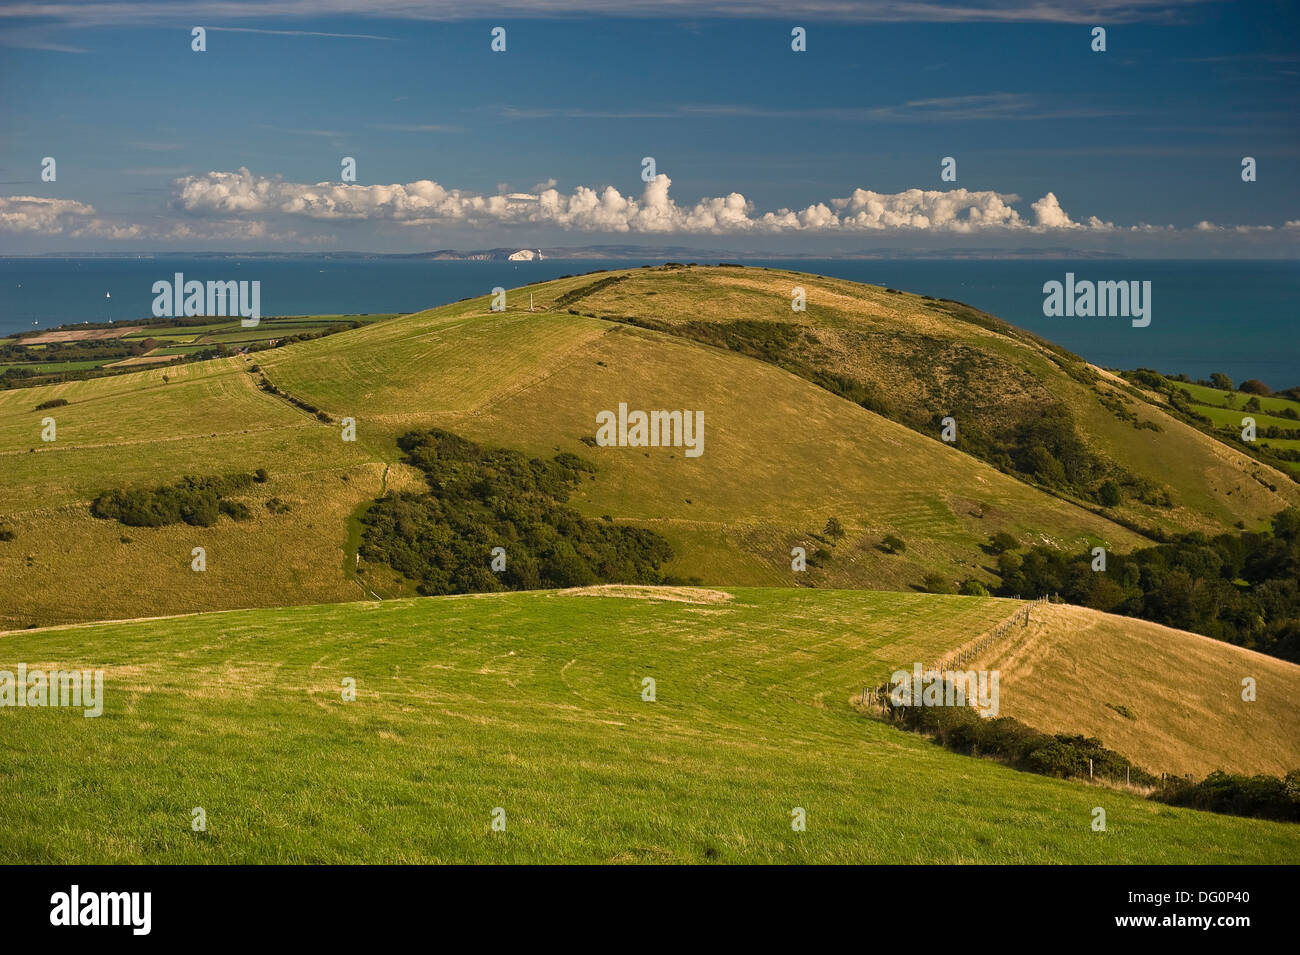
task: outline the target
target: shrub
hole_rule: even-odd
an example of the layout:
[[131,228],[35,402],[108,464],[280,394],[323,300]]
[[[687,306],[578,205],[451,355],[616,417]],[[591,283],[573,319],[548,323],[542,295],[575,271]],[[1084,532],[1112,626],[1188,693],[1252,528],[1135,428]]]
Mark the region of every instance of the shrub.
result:
[[34,410],[44,410],[68,405],[68,400],[61,398],[54,399],[50,399],[35,406]]
[[1136,715],[1126,706],[1122,704],[1117,704],[1106,702],[1106,706],[1125,718],[1131,720],[1137,720]]
[[832,542],[837,543],[845,536],[845,531],[840,521],[835,516],[828,519],[823,532],[824,535],[832,540]]
[[1122,493],[1120,487],[1112,480],[1108,479],[1100,485],[1098,492],[1098,499],[1105,507],[1114,507],[1119,505],[1122,501]]
[[953,589],[952,584],[943,575],[936,573],[931,573],[924,576],[923,587],[926,592],[934,594],[953,594]]
[[999,554],[1017,549],[1020,545],[1019,540],[1009,533],[1004,531],[999,531],[990,537],[989,550],[994,554]]
[[889,553],[893,554],[900,553],[906,550],[906,544],[902,539],[890,533],[883,539],[881,545],[882,549]]
[[982,582],[974,579],[966,579],[962,584],[959,590],[960,595],[986,597],[990,596],[990,592]]
[[236,521],[241,521],[249,519],[251,515],[250,509],[244,503],[237,501],[226,499],[219,502],[219,509],[220,513],[225,514]]

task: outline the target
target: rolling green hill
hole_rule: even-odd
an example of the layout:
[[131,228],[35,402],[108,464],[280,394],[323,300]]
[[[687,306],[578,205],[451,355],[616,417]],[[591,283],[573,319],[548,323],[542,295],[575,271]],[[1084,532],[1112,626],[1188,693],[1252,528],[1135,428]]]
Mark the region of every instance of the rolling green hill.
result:
[[[247,356],[0,393],[0,523],[14,538],[0,543],[0,625],[17,628],[61,622],[411,594],[410,583],[356,558],[359,510],[384,491],[423,488],[423,476],[404,463],[396,439],[411,430],[438,426],[484,444],[544,457],[572,452],[597,468],[570,501],[582,514],[650,528],[668,539],[675,553],[669,574],[710,584],[917,589],[926,575],[993,582],[992,559],[979,548],[995,532],[1078,552],[1099,543],[1123,551],[1145,540],[1131,528],[1205,529],[1257,524],[1300,496],[1300,488],[1265,466],[1169,417],[1137,391],[1023,332],[956,304],[798,273],[720,267],[643,269],[562,279],[510,294],[507,312],[491,313],[486,296]],[[88,505],[99,493],[257,469],[271,477],[240,495],[252,517],[208,526],[129,527],[90,516]],[[1038,483],[997,450],[998,442],[1025,440],[1024,422],[1040,417],[1068,428],[1084,472],[1127,480],[1123,504],[1109,509],[1088,498],[1088,488]],[[591,447],[596,415],[624,401],[633,409],[695,409],[705,412],[705,453],[688,459],[679,448]],[[828,555],[801,575],[790,570],[794,546]],[[959,421],[956,447],[938,440],[936,419],[950,413]],[[808,312],[791,312],[788,288],[796,281],[808,291]],[[833,516],[847,533],[834,547],[817,536]],[[1169,504],[1144,504],[1132,495],[1138,484]],[[191,571],[193,548],[206,548],[207,571]],[[880,544],[890,534],[907,543],[903,552],[889,553]],[[356,419],[356,442],[341,440],[344,417]],[[56,441],[41,440],[46,417],[56,421]]]
[[[1123,502],[1105,513],[1128,524],[1171,531],[1223,531],[1241,522],[1255,528],[1281,508],[1300,501],[1300,488],[1285,475],[1173,418],[1144,392],[1038,337],[960,303],[796,272],[736,267],[620,271],[575,288],[551,282],[559,296],[536,298],[573,311],[660,328],[763,358],[841,392],[935,439],[942,417],[952,415],[958,423],[960,447],[1063,497],[1096,506],[1098,485],[1109,478],[1123,488]],[[806,311],[792,310],[793,290],[805,291]]]
[[[1291,862],[1300,848],[1297,826],[1170,808],[1127,792],[1021,773],[993,762],[960,756],[855,711],[850,699],[897,667],[937,655],[1006,618],[1021,605],[1009,600],[824,590],[592,588],[241,611],[0,635],[0,667],[103,668],[103,715],[92,720],[71,709],[0,709],[5,787],[22,797],[0,800],[0,862],[829,862],[1164,863]],[[1179,699],[1133,701],[1140,719],[1202,754],[1224,751],[1237,723],[1232,712],[1210,708],[1201,713],[1205,739],[1178,726]],[[1257,728],[1293,730],[1269,744],[1295,761],[1294,705],[1300,668],[1282,664],[1260,697]],[[1168,658],[1244,651],[1169,631],[1161,644]],[[1093,630],[1078,648],[1124,653],[1124,636]],[[1001,696],[1012,709],[1028,684],[1011,682]],[[1106,832],[1090,828],[1096,806],[1106,811]],[[806,811],[807,831],[790,828],[795,808]],[[206,812],[206,832],[191,829],[194,808]],[[505,832],[490,827],[497,807],[505,811]],[[356,700],[344,701],[341,686],[355,679]],[[654,701],[643,700],[644,678],[654,679]],[[1186,705],[1204,706],[1197,688]]]
[[[712,584],[916,587],[927,573],[992,580],[989,561],[978,546],[997,531],[1073,549],[1134,546],[1139,536],[1087,509],[1058,498],[766,362],[661,332],[560,311],[490,313],[486,299],[475,299],[250,356],[0,393],[0,519],[16,536],[0,545],[0,581],[18,583],[0,611],[0,624],[17,627],[83,620],[400,595],[411,588],[356,559],[357,527],[349,518],[386,489],[419,489],[423,479],[402,461],[395,440],[412,428],[441,427],[480,442],[546,457],[562,450],[579,455],[598,469],[571,501],[583,514],[654,528],[673,545],[672,575]],[[148,486],[263,467],[271,477],[241,496],[254,515],[239,524],[224,518],[212,527],[127,527],[90,516],[87,504],[105,489]],[[680,449],[590,448],[596,414],[621,402],[633,408],[687,408],[705,411],[706,453],[687,459]],[[791,572],[791,548],[822,546],[815,536],[832,516],[848,531],[827,562],[801,576]],[[537,287],[543,302],[591,284],[587,276]],[[879,545],[891,533],[908,543],[905,553],[886,553]],[[357,441],[342,441],[340,418],[356,418]],[[189,569],[194,546],[207,549],[207,571]],[[42,420],[57,422],[57,441],[41,441]],[[300,405],[259,388],[263,378]],[[674,272],[655,272],[647,280],[676,281]],[[264,506],[274,498],[290,509],[273,512]],[[36,411],[50,399],[68,404]]]
[[[952,653],[1016,611],[1019,601],[915,593],[925,582],[994,581],[993,534],[1085,555],[1095,543],[1123,552],[1150,542],[1143,533],[1259,527],[1300,494],[1286,477],[1167,414],[1158,398],[965,305],[800,274],[730,267],[670,267],[571,277],[511,292],[505,313],[480,297],[249,355],[0,392],[0,631],[0,666],[104,668],[106,713],[96,720],[58,709],[0,709],[7,780],[25,799],[0,801],[0,861],[722,861],[1277,862],[1295,856],[1295,827],[1173,809],[1131,793],[1027,775],[986,760],[964,758],[867,716],[853,698],[897,669]],[[1146,622],[1053,605],[980,662],[1004,672],[1003,711],[1047,732],[1090,733],[1150,771],[1279,773],[1300,765],[1300,670],[1294,665]],[[360,544],[378,512],[400,532],[417,511],[371,504],[391,492],[451,496],[451,481],[402,436],[434,429],[488,470],[460,473],[459,503],[555,482],[543,461],[564,461],[567,501],[594,539],[612,526],[654,531],[674,552],[663,571],[705,587],[623,587],[411,600],[417,586]],[[602,447],[594,440],[597,416],[619,407],[703,412],[703,455],[677,447]],[[136,527],[91,511],[104,515],[184,513],[189,521]],[[491,506],[506,514],[538,504],[506,495]],[[790,284],[807,290],[808,311],[790,311]],[[958,442],[939,441],[940,419],[957,418]],[[1241,677],[1258,680],[1259,700],[1240,703]],[[532,473],[535,483],[490,480],[513,467]],[[207,834],[189,829],[194,806],[208,812]],[[790,830],[793,808],[808,810],[808,832]],[[814,558],[805,572],[791,570],[795,547]],[[493,808],[507,810],[507,832],[490,830]],[[1097,805],[1109,815],[1105,834],[1089,827]],[[1121,489],[1119,504],[1102,504],[1103,483]],[[344,678],[357,680],[357,701],[340,699]],[[656,701],[641,700],[643,678],[656,680]]]

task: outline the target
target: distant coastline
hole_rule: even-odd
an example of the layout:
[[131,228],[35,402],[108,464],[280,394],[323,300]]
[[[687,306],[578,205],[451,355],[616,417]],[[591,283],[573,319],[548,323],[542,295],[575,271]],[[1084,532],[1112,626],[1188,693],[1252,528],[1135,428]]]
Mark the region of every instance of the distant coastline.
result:
[[[407,253],[351,251],[256,251],[168,250],[133,252],[56,252],[0,255],[0,259],[148,259],[171,258],[237,260],[264,259],[357,261],[378,260],[435,261],[508,261],[522,252],[541,252],[544,260],[613,260],[644,261],[653,259],[674,260],[780,260],[803,261],[858,260],[870,261],[937,260],[1123,260],[1131,257],[1105,251],[1068,248],[1014,249],[865,250],[835,253],[691,248],[679,246],[642,246],[613,244],[566,247],[535,247],[512,246],[475,250],[442,249]],[[513,261],[531,261],[527,257]]]

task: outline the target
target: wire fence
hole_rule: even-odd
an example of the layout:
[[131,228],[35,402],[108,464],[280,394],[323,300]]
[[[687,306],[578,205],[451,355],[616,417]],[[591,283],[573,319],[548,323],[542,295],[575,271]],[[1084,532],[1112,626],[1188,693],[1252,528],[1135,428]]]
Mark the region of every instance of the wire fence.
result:
[[[938,660],[922,664],[922,673],[951,671],[971,662],[1015,634],[1022,632],[1031,623],[1033,610],[1055,600],[1059,601],[1059,595],[1049,597],[1045,595],[1034,599],[1016,610],[1013,614],[973,640],[957,648]],[[888,694],[888,684],[873,690],[864,685],[862,701],[883,703]]]

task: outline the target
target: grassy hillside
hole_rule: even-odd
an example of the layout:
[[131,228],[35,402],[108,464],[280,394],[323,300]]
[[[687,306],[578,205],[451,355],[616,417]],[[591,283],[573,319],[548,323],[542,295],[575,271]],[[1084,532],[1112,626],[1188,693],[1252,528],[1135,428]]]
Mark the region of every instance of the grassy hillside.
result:
[[[935,439],[945,414],[957,418],[961,448],[1009,468],[1069,499],[1096,503],[1099,484],[1110,478],[1124,488],[1124,501],[1106,512],[1138,526],[1176,531],[1222,531],[1241,521],[1254,528],[1288,504],[1300,503],[1300,487],[1277,471],[1175,419],[1133,387],[1029,333],[959,303],[802,273],[740,267],[618,271],[577,289],[551,283],[560,295],[536,299],[588,314],[672,329],[681,334],[755,354],[831,385],[854,387],[869,405]],[[806,312],[792,311],[792,289],[806,292]],[[1040,458],[1034,447],[1049,449],[1060,461]]]
[[[1002,715],[1013,716],[1044,732],[1092,734],[1149,771],[1203,776],[1217,769],[1236,773],[1282,775],[1300,765],[1300,666],[1240,647],[1148,622],[1066,605],[1035,605],[1027,628],[1012,628],[1011,637],[974,661],[971,666],[1000,670]],[[1256,681],[1256,700],[1242,701],[1242,680],[1248,676]]]
[[[855,712],[848,701],[861,687],[916,659],[929,659],[1014,612],[1015,601],[841,591],[603,590],[471,596],[236,612],[0,635],[0,665],[104,668],[104,715],[93,720],[66,709],[0,709],[5,787],[23,797],[0,800],[1,862],[296,862],[459,861],[1180,863],[1290,862],[1300,848],[1297,827],[1170,808],[1127,793],[1036,776],[952,753]],[[1235,716],[1211,710],[1205,722],[1229,734]],[[1295,667],[1281,673],[1286,701],[1296,699]],[[1163,702],[1135,703],[1144,726]],[[190,829],[194,807],[206,810],[207,832]],[[795,806],[807,813],[807,832],[790,829]],[[1107,812],[1107,831],[1092,832],[1093,808]],[[343,679],[356,679],[357,700],[341,700]],[[490,829],[495,807],[506,810],[506,832]],[[1281,705],[1261,678],[1261,708]],[[642,700],[644,677],[655,679],[656,701]],[[1294,756],[1295,734],[1281,744]]]
[[[203,610],[344,600],[409,593],[409,586],[355,560],[358,509],[387,489],[420,488],[421,477],[402,462],[395,440],[410,429],[437,426],[488,444],[548,457],[559,451],[576,453],[598,469],[571,502],[584,514],[653,527],[677,552],[669,572],[709,584],[913,588],[930,572],[950,580],[993,579],[980,545],[996,532],[1079,551],[1099,542],[1122,550],[1140,542],[1138,536],[1098,514],[1032,487],[924,434],[882,417],[767,362],[662,332],[559,311],[528,312],[516,293],[506,314],[491,313],[484,297],[249,356],[0,393],[0,521],[16,535],[0,545],[0,578],[10,598],[0,605],[0,625],[14,627]],[[103,490],[257,469],[271,476],[243,496],[255,517],[239,524],[224,518],[212,527],[133,528],[91,517],[87,505]],[[685,408],[705,411],[705,454],[688,460],[679,449],[590,448],[596,414],[622,401],[634,409]],[[538,301],[559,301],[594,282],[583,276],[537,286]],[[831,559],[799,576],[791,571],[792,547],[830,550]],[[847,536],[833,548],[815,538],[831,516],[843,522]],[[321,410],[326,420],[258,387],[263,377],[290,397]],[[679,272],[659,271],[627,279],[631,283],[678,283]],[[907,542],[903,554],[885,553],[880,542],[891,533]],[[357,441],[342,441],[339,418],[356,418]],[[208,550],[207,572],[189,569],[195,546]],[[57,441],[41,441],[42,420],[57,422]],[[726,269],[697,273],[705,291],[711,274],[726,279]],[[696,311],[718,304],[702,293]],[[885,293],[854,285],[869,300]],[[290,510],[269,511],[273,497]],[[38,411],[50,399],[68,404]]]

